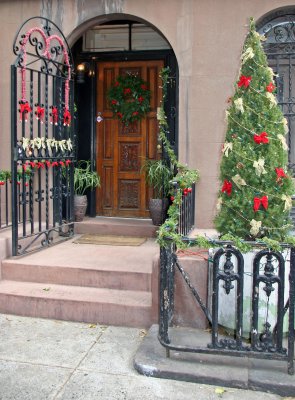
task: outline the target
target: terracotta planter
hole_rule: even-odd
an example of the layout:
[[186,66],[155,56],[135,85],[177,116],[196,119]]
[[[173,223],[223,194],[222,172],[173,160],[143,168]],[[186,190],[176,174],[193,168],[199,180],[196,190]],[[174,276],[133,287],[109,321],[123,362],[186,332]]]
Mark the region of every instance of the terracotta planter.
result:
[[154,225],[158,226],[162,225],[165,220],[167,216],[167,211],[169,206],[169,202],[167,198],[163,199],[150,199],[149,204],[149,209],[151,218]]
[[74,195],[74,213],[75,221],[78,222],[82,221],[85,216],[87,207],[87,196],[85,195]]

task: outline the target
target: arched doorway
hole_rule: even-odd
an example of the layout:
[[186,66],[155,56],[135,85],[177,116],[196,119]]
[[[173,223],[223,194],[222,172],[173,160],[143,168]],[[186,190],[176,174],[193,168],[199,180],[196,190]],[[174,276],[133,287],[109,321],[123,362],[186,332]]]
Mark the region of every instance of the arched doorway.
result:
[[[101,178],[101,187],[97,192],[97,197],[89,193],[89,205],[88,214],[92,216],[99,215],[103,216],[132,217],[146,218],[149,214],[148,203],[150,192],[145,182],[144,175],[141,168],[145,158],[153,159],[163,157],[161,145],[158,140],[157,109],[160,105],[162,96],[159,77],[159,73],[162,67],[169,66],[174,80],[167,97],[167,111],[169,127],[169,138],[177,154],[177,100],[178,72],[176,58],[172,49],[168,42],[155,28],[144,22],[129,16],[122,19],[115,18],[101,24],[94,24],[83,33],[73,46],[72,50],[77,73],[76,88],[78,159],[88,159],[92,161],[93,168],[97,170]],[[107,91],[118,75],[123,75],[127,73],[137,74],[147,83],[151,91],[151,110],[140,123],[131,125],[127,129],[113,117],[107,99]],[[79,65],[84,67],[83,75],[77,69]]]
[[257,23],[257,28],[258,32],[266,37],[266,41],[263,43],[264,49],[268,58],[269,64],[273,69],[276,75],[275,78],[277,90],[277,100],[284,114],[288,121],[289,131],[288,135],[289,157],[289,164],[295,174],[295,7],[293,6],[272,11],[260,19]]

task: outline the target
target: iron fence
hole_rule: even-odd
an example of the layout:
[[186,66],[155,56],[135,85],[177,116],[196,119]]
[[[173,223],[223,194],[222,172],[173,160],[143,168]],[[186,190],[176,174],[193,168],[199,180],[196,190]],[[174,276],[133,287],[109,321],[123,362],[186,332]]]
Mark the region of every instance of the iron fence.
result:
[[[220,247],[214,252],[208,290],[211,295],[208,300],[200,297],[189,276],[179,259],[172,243],[168,239],[166,245],[161,247],[159,340],[167,350],[167,356],[171,355],[170,350],[242,357],[249,357],[273,360],[284,360],[287,364],[287,370],[289,374],[294,374],[294,326],[295,274],[295,248],[282,244],[283,250],[279,252],[270,250],[263,244],[251,243],[256,253],[247,255],[243,254],[229,242],[215,241],[212,245]],[[202,346],[194,346],[190,343],[180,344],[171,339],[169,330],[173,325],[175,289],[174,282],[176,269],[180,273],[194,298],[206,317],[211,328],[211,339]],[[229,321],[233,324],[229,328],[230,334],[225,336],[220,327]],[[222,317],[224,310],[232,313],[232,317]],[[193,246],[195,240],[183,239]]]
[[6,173],[4,177],[0,179],[0,230],[11,226],[11,185],[10,178],[9,178]]
[[192,184],[191,191],[187,192],[184,193],[186,194],[182,194],[182,198],[181,202],[178,227],[179,233],[183,236],[185,236],[189,234],[192,229],[194,225],[195,211],[195,184]]
[[54,23],[45,18],[35,17],[26,21],[19,30],[14,41],[13,50],[17,57],[14,65],[11,66],[11,166],[12,242],[12,254],[17,255],[38,249],[73,235],[73,175],[75,158],[74,111],[74,102],[72,74],[72,63],[70,50],[63,34]]

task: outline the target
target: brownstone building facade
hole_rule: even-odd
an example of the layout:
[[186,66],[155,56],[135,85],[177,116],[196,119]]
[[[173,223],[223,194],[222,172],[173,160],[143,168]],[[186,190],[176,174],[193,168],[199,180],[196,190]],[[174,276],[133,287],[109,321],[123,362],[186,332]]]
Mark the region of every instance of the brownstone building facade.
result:
[[[269,40],[287,41],[291,47],[294,40],[292,19],[295,15],[295,8],[288,0],[272,0],[264,1],[246,0],[164,0],[160,2],[153,0],[51,0],[9,1],[1,0],[0,13],[2,37],[0,48],[2,62],[0,79],[1,97],[0,122],[0,169],[8,169],[10,165],[10,66],[14,61],[15,57],[12,51],[12,45],[15,34],[22,23],[33,16],[41,16],[52,20],[63,32],[73,52],[75,72],[81,61],[88,69],[88,78],[92,66],[95,81],[92,102],[87,109],[92,108],[96,118],[102,108],[104,83],[120,68],[141,69],[144,77],[154,89],[154,105],[144,128],[146,135],[138,141],[134,140],[121,146],[124,159],[124,149],[128,148],[136,160],[146,154],[148,148],[152,157],[157,145],[156,109],[161,98],[158,76],[160,68],[165,65],[172,66],[176,84],[172,95],[173,121],[173,139],[180,161],[200,170],[201,178],[197,186],[195,225],[200,228],[212,228],[218,188],[218,175],[221,150],[226,127],[225,114],[228,99],[234,91],[233,85],[238,75],[241,51],[248,28],[249,17],[254,17],[261,32],[267,32],[278,26],[277,38],[274,32]],[[114,158],[107,166],[103,162],[102,147],[111,154],[113,148],[119,144],[108,137],[100,140],[99,124],[86,115],[80,115],[81,122],[78,126],[78,143],[82,144],[82,153],[94,157],[98,170],[103,176],[103,188],[106,199],[112,202],[125,191],[129,195],[133,189],[122,184],[122,193],[111,193],[113,182],[107,172],[119,161]],[[144,217],[145,198],[138,197],[142,205],[142,211],[138,205],[136,212],[126,213],[120,211],[120,205],[112,203],[112,213],[104,211],[104,204],[97,204],[92,207],[92,214],[105,215]],[[281,81],[281,97],[293,98],[292,88],[288,95],[283,91],[292,84],[293,72],[292,52],[285,64],[285,75],[289,76],[288,83]],[[77,84],[76,101],[82,103],[89,100],[90,94]],[[294,162],[292,142],[290,138],[290,161]],[[93,129],[94,138],[88,135],[89,130]],[[136,180],[132,174],[125,179]],[[287,20],[290,33],[285,29]],[[274,57],[271,62],[276,67]],[[116,183],[121,182],[118,175]]]

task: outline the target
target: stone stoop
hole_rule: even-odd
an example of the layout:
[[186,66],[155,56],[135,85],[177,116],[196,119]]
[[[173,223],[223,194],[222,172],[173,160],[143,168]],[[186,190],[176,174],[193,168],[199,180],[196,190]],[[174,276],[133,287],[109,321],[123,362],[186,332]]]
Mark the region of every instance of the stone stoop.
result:
[[96,234],[115,235],[119,235],[151,238],[156,237],[156,233],[159,228],[158,226],[153,225],[151,219],[120,218],[108,217],[101,217],[91,218],[87,217],[81,222],[75,223],[75,233],[80,234]]
[[[115,246],[84,244],[73,243],[77,236],[72,239],[35,253],[21,257],[10,258],[2,261],[2,279],[0,283],[0,312],[26,316],[104,324],[148,328],[158,320],[158,285],[159,263],[159,248],[154,239],[150,238],[140,246]],[[123,228],[121,223],[121,233],[128,231],[127,227]],[[139,236],[137,232],[131,236]]]

